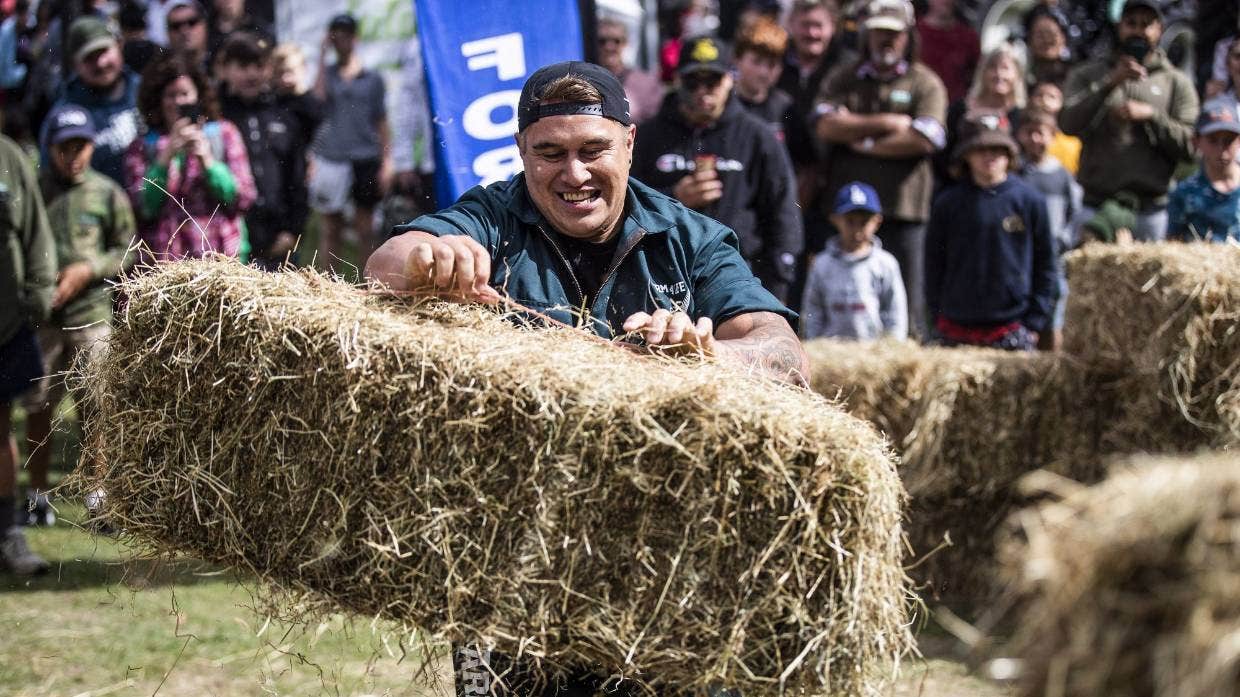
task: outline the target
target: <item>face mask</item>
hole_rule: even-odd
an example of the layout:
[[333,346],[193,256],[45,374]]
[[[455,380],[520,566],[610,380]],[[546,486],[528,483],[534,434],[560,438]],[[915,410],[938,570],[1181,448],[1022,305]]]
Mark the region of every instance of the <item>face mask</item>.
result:
[[1121,54],[1130,56],[1139,62],[1143,62],[1152,49],[1150,42],[1144,36],[1134,36],[1126,39],[1121,43],[1119,47]]

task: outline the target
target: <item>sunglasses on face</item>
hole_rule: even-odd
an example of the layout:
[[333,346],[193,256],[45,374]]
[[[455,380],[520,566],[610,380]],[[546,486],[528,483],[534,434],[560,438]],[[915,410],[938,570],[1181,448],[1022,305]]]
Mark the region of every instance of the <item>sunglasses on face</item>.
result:
[[717,73],[691,73],[681,77],[682,84],[685,90],[691,92],[695,91],[700,88],[713,89],[719,86],[724,76]]
[[178,32],[196,26],[202,22],[202,17],[197,16],[178,21],[168,23],[168,30],[171,32]]
[[623,39],[616,37],[599,37],[598,41],[600,45],[604,46],[611,45],[619,45],[625,42]]

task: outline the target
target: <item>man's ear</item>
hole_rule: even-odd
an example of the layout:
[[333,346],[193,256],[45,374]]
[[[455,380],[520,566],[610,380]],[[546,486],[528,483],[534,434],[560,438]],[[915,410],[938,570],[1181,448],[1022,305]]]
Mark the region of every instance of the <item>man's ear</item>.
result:
[[518,132],[514,134],[514,140],[518,147],[520,153],[524,155],[524,144],[523,140],[522,133]]
[[634,146],[636,132],[637,128],[635,124],[631,124],[626,127],[627,131],[626,136],[626,149],[630,155],[631,158]]

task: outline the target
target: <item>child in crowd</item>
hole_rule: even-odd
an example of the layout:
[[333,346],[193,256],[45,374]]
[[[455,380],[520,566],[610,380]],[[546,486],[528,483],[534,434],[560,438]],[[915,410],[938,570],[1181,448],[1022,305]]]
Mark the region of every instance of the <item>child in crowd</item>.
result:
[[977,345],[1012,350],[1034,350],[1039,334],[1049,329],[1058,292],[1057,259],[1045,199],[1032,186],[1009,174],[1017,159],[1017,146],[1010,136],[1005,115],[999,112],[973,114],[962,129],[962,138],[952,156],[961,177],[935,200],[927,228],[925,266],[927,304],[941,343],[948,345]]
[[137,256],[129,251],[136,233],[136,221],[127,195],[113,180],[90,167],[96,132],[90,113],[77,105],[62,105],[48,114],[47,143],[49,163],[40,176],[40,186],[55,240],[59,269],[52,301],[52,319],[36,332],[42,356],[42,377],[23,402],[28,415],[26,436],[32,452],[27,464],[29,483],[26,524],[51,525],[55,518],[46,496],[49,487],[48,474],[52,448],[47,444],[55,408],[66,392],[63,376],[81,353],[92,355],[104,349],[111,330],[113,298],[109,282],[134,265]]
[[[1058,160],[1074,178],[1078,171],[1082,144],[1079,138],[1065,134],[1056,123],[1053,136],[1047,146],[1048,154]],[[1061,87],[1053,82],[1046,81],[1036,83],[1031,89],[1028,102],[1029,107],[1049,114],[1054,122],[1062,108],[1064,99]]]
[[[1019,171],[1020,177],[1045,197],[1051,230],[1056,242],[1056,253],[1060,258],[1075,245],[1074,220],[1081,209],[1082,191],[1061,163],[1049,154],[1048,148],[1057,130],[1054,117],[1048,113],[1034,109],[1028,109],[1021,113],[1016,136],[1022,155]],[[1043,350],[1057,350],[1061,346],[1068,288],[1061,265],[1058,276],[1059,297],[1055,307],[1052,323],[1053,331],[1043,333],[1039,345]]]
[[1200,169],[1180,183],[1170,195],[1168,207],[1168,238],[1187,241],[1202,240],[1217,242],[1240,242],[1240,118],[1235,101],[1217,98],[1207,104],[1198,118],[1194,143],[1202,161]]
[[883,219],[878,195],[871,185],[852,181],[838,192],[830,218],[839,233],[827,242],[825,249],[814,261],[804,290],[801,313],[801,325],[804,338],[828,337],[867,340],[888,336],[902,340],[907,337],[907,306],[903,280],[896,259],[882,248],[875,234]]

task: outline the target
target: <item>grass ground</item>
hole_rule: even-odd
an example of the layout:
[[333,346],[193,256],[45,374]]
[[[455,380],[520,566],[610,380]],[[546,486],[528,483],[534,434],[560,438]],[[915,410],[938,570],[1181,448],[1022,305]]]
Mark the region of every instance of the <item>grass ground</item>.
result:
[[[448,695],[416,676],[422,657],[413,652],[401,659],[398,647],[384,642],[367,621],[336,620],[314,627],[267,623],[256,612],[249,587],[227,572],[188,559],[174,562],[139,561],[117,540],[88,534],[75,525],[83,516],[81,507],[61,505],[62,521],[53,528],[27,531],[33,548],[55,564],[51,573],[38,579],[20,579],[0,573],[0,617],[6,618],[6,640],[0,643],[0,694],[27,697],[68,694],[82,697],[156,695],[195,697],[210,695]],[[941,636],[934,643],[940,656],[908,662],[899,681],[888,693],[894,697],[1005,697],[1006,690],[968,674],[962,664],[943,655]]]

